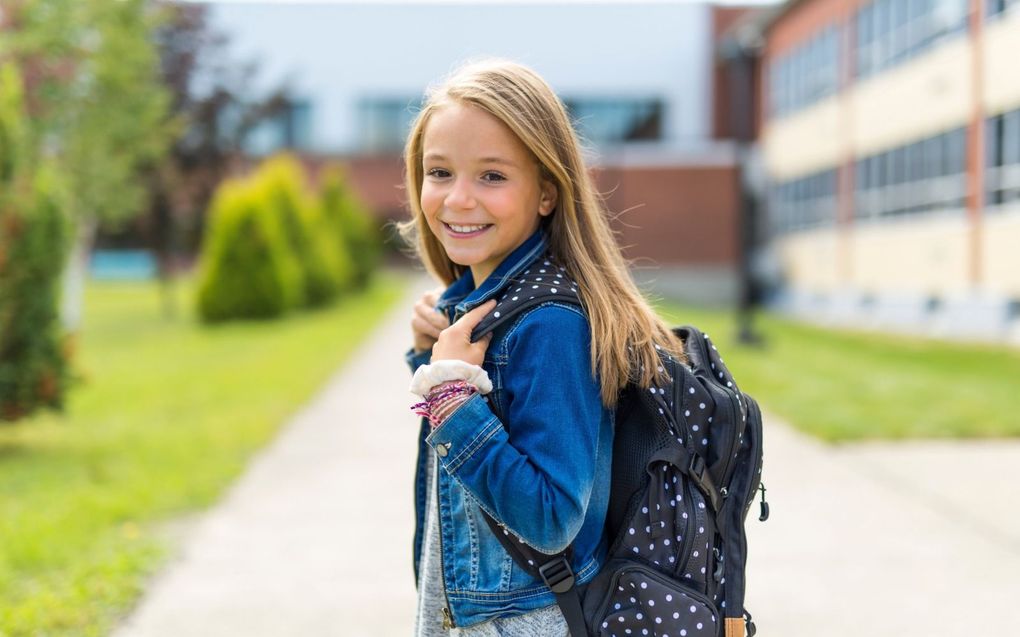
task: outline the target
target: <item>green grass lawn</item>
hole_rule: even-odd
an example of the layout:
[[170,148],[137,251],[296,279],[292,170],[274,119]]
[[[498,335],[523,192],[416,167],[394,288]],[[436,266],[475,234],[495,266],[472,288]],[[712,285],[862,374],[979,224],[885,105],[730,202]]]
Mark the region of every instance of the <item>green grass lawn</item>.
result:
[[902,336],[846,331],[815,327],[768,315],[759,316],[756,325],[767,342],[761,349],[738,346],[735,341],[735,323],[732,313],[663,303],[659,312],[673,324],[692,323],[710,334],[742,389],[756,397],[764,407],[804,431],[833,442],[873,438],[907,438],[996,437],[1020,435],[1020,352],[1003,347],[949,343]]
[[211,504],[243,468],[247,459],[316,391],[400,295],[404,282],[393,276],[382,276],[366,293],[325,310],[295,315],[282,321],[199,328],[189,309],[176,319],[163,318],[154,284],[118,283],[92,284],[87,291],[85,325],[76,364],[85,381],[71,392],[66,416],[44,415],[14,425],[0,426],[0,636],[104,635],[136,599],[145,580],[168,550],[164,523]]

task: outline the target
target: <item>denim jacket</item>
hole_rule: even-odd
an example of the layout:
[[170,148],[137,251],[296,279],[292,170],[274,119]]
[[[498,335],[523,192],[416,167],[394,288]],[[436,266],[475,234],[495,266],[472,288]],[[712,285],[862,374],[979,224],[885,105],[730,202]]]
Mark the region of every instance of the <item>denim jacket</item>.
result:
[[[552,301],[536,306],[495,330],[482,363],[494,386],[489,396],[473,395],[432,432],[423,418],[420,434],[416,478],[416,528],[414,542],[414,565],[417,578],[422,546],[428,452],[439,461],[438,494],[442,564],[449,611],[456,626],[467,626],[496,617],[514,615],[556,603],[554,595],[544,584],[519,568],[490,530],[481,513],[483,509],[518,539],[543,552],[554,553],[574,542],[573,568],[580,584],[589,581],[600,569],[607,551],[604,523],[609,496],[613,423],[613,412],[602,404],[600,385],[590,363],[590,326],[578,307]],[[437,305],[452,322],[474,307],[500,294],[547,250],[547,240],[541,228],[514,250],[476,290],[469,269],[445,290]],[[412,370],[430,360],[431,351],[415,355],[411,349],[405,357]],[[499,421],[486,399],[493,401],[508,422]]]

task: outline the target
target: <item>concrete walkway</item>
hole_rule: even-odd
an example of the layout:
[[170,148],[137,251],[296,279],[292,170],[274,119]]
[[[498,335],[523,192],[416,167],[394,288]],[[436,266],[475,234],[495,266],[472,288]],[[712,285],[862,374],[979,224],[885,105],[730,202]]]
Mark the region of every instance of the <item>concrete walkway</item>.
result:
[[[115,633],[115,637],[175,637],[404,636],[412,631],[415,596],[411,572],[412,488],[416,419],[409,410],[408,375],[401,356],[409,341],[408,319],[412,302],[428,284],[422,281],[345,366],[253,463],[222,501],[193,525],[175,559],[151,583],[140,605]],[[986,636],[1014,630],[1010,611],[1020,592],[1020,442],[872,444],[830,448],[801,436],[775,418],[766,419],[764,478],[773,517],[759,524],[756,504],[749,515],[749,563],[747,605],[764,637]]]

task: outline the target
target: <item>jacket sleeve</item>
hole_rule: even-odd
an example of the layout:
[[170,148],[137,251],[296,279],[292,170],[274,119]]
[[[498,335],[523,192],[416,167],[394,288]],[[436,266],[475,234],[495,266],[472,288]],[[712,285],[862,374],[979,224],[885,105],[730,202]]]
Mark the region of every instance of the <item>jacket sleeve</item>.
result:
[[509,432],[478,393],[464,403],[426,439],[436,451],[442,465],[477,500],[477,504],[526,543],[543,552],[551,553],[566,549],[583,524],[593,484],[603,408],[599,384],[590,364],[590,329],[586,318],[574,309],[551,305],[530,312],[509,334],[506,341],[508,360],[503,378],[505,402],[503,409],[509,424]]
[[405,354],[405,360],[413,374],[421,365],[430,363],[431,356],[432,352],[432,348],[416,354],[412,346]]

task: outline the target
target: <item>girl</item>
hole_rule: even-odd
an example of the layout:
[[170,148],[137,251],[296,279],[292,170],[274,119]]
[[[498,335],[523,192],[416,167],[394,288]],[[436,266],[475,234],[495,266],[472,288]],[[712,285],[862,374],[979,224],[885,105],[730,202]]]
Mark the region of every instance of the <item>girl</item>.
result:
[[[413,218],[399,227],[414,244],[427,269],[446,289],[422,296],[412,316],[414,346],[406,357],[414,373],[411,389],[425,399],[414,408],[423,415],[416,480],[416,528],[413,557],[419,592],[416,635],[565,635],[568,630],[551,591],[515,564],[482,517],[485,511],[513,538],[549,554],[573,545],[572,567],[580,585],[592,579],[603,563],[607,550],[604,526],[609,495],[614,409],[619,391],[630,381],[647,388],[662,378],[655,343],[682,359],[682,345],[639,295],[608,225],[606,210],[583,163],[580,147],[561,100],[533,70],[510,61],[490,60],[465,65],[431,91],[413,125],[405,148],[406,182]],[[480,320],[504,303],[558,290],[576,295],[582,307],[538,296],[531,307],[475,343],[469,335]]]

